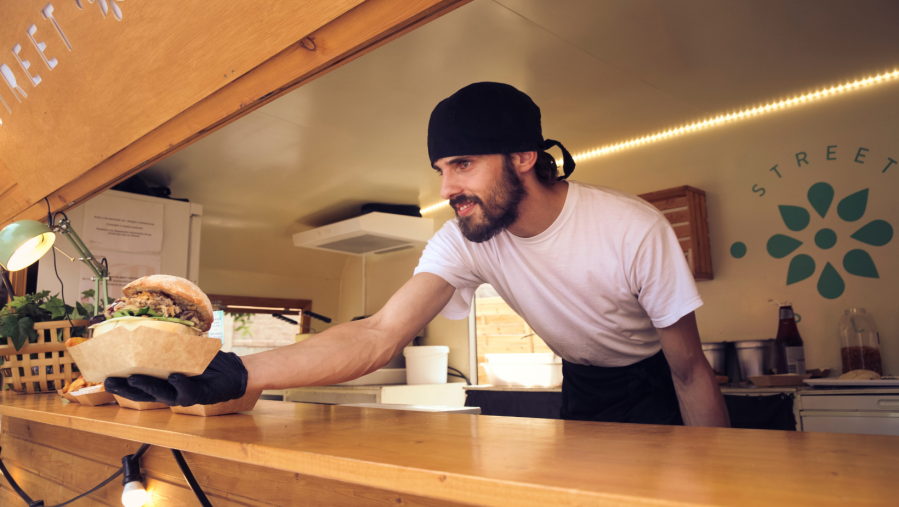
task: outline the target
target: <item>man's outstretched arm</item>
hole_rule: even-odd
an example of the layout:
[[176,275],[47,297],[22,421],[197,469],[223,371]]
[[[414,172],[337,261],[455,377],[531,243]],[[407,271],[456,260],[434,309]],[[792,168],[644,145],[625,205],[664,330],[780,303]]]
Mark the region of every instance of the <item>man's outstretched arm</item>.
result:
[[337,325],[297,344],[247,356],[241,358],[248,373],[247,392],[267,389],[282,389],[296,387],[330,385],[358,378],[383,366],[401,351],[443,308],[453,295],[455,289],[441,277],[430,273],[419,273],[400,288],[380,311],[369,318]]
[[672,376],[685,426],[730,427],[729,417],[715,374],[703,353],[694,313],[690,312],[671,326],[659,329],[663,351],[672,371]]

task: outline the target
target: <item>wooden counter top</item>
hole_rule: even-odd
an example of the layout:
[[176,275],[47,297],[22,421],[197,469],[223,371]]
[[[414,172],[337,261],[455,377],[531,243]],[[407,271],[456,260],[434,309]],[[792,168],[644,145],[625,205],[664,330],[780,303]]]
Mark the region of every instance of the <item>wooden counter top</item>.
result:
[[899,469],[899,437],[613,424],[416,412],[260,401],[253,412],[208,418],[173,414],[166,410],[137,412],[113,405],[90,407],[65,403],[57,395],[17,395],[6,392],[0,406],[1,416],[28,420],[282,470],[444,500],[483,505],[543,506],[548,505],[760,505],[895,505]]

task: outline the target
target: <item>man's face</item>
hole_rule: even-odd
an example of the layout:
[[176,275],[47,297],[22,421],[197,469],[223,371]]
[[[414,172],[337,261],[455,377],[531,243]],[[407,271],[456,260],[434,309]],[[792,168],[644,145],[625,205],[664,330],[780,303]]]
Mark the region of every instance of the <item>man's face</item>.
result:
[[469,241],[480,243],[488,240],[514,223],[518,218],[519,204],[527,194],[525,189],[509,158],[501,155],[448,157],[437,161],[434,166],[442,176],[441,196],[449,200],[456,213],[461,232]]

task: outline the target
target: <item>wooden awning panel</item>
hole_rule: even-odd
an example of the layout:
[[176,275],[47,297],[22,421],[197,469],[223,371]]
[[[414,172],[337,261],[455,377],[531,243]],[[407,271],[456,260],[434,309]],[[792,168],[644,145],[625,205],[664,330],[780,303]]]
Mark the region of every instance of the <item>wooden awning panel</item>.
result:
[[[0,227],[16,219],[44,219],[47,206],[39,201],[48,196],[54,211],[71,207],[250,111],[372,49],[465,3],[470,0],[304,0],[168,2],[84,0],[53,3],[52,19],[44,15],[42,6],[31,2],[3,2],[0,6],[0,48],[20,47],[19,53],[0,57],[0,99],[0,139]],[[12,73],[19,92],[1,75]],[[116,18],[113,7],[120,9],[122,20]]]

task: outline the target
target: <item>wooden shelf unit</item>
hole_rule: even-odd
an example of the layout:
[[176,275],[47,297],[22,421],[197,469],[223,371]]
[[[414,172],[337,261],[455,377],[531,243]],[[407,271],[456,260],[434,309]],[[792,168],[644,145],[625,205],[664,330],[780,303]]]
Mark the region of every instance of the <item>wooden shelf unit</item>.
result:
[[696,281],[713,280],[705,191],[689,186],[681,186],[639,195],[643,199],[652,204],[665,214],[672,226]]

